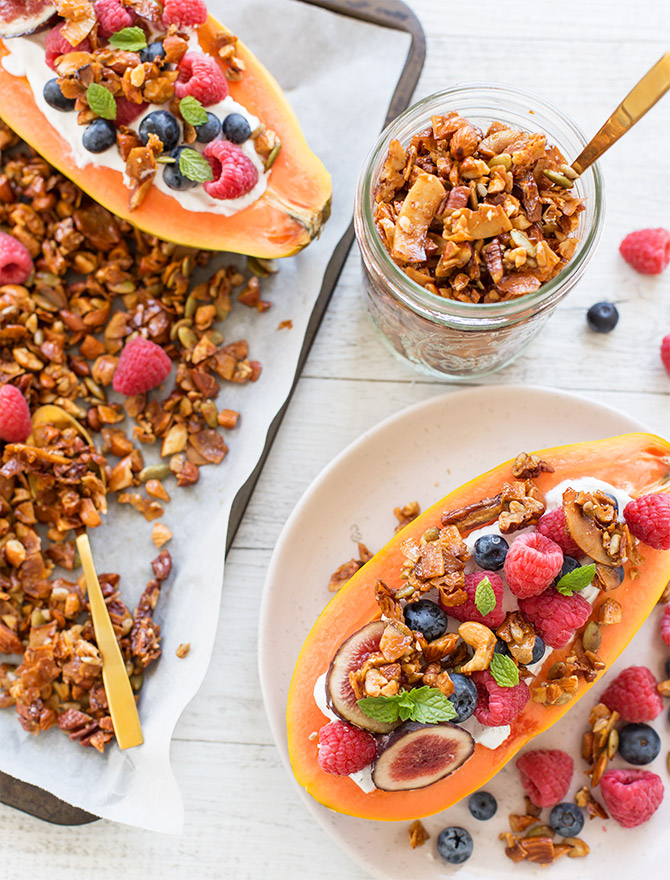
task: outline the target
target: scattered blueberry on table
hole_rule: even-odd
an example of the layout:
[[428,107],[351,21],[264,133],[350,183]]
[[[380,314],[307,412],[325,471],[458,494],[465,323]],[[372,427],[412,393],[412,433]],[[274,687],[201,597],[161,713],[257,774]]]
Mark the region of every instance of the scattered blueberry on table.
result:
[[619,312],[614,304],[607,302],[598,302],[589,308],[587,312],[587,322],[590,329],[595,332],[600,333],[609,333],[615,328],[619,320]]
[[628,723],[619,732],[619,744],[618,751],[620,756],[630,764],[643,765],[650,763],[658,756],[661,746],[661,739],[655,730],[646,723]]
[[584,825],[584,816],[582,811],[575,803],[568,802],[558,804],[552,808],[549,818],[549,824],[557,833],[564,837],[575,837],[580,833]]
[[472,794],[468,801],[468,807],[473,817],[479,820],[485,821],[493,817],[497,811],[498,805],[494,796],[488,792],[484,791],[479,791]]
[[464,828],[457,826],[453,826],[442,829],[437,839],[437,849],[439,854],[443,860],[451,864],[462,864],[470,858],[473,852],[473,841],[469,832]]

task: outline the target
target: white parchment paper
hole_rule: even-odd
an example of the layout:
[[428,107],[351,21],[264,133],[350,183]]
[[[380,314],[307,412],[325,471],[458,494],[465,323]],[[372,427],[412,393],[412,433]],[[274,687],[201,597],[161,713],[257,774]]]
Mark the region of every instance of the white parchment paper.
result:
[[[202,683],[215,639],[223,575],[225,541],[231,502],[259,460],[270,423],[288,396],[311,309],[318,295],[328,260],[350,221],[356,181],[364,157],[379,132],[409,47],[409,36],[318,9],[295,0],[210,0],[209,9],[256,53],[280,82],[296,111],[311,148],[321,157],[333,178],[333,214],[321,238],[298,256],[281,262],[280,273],[263,285],[263,298],[273,301],[273,307],[263,315],[238,304],[221,328],[227,341],[248,338],[251,358],[262,361],[263,371],[258,383],[223,388],[218,404],[242,412],[239,425],[229,436],[230,453],[220,466],[203,468],[199,484],[186,490],[175,489],[163,520],[176,534],[169,546],[175,571],[164,587],[156,617],[163,630],[163,657],[147,674],[139,702],[145,745],[123,752],[110,743],[104,756],[73,743],[57,729],[32,737],[23,731],[11,709],[0,711],[0,770],[50,791],[70,803],[105,818],[161,832],[180,832],[183,822],[183,801],[170,766],[170,740],[177,720]],[[98,570],[120,572],[122,594],[131,611],[151,574],[149,560],[157,554],[150,540],[151,526],[136,512],[113,503],[104,525],[90,534]],[[176,659],[175,650],[182,641],[193,644],[187,659]],[[291,319],[292,329],[277,330],[280,320]],[[154,453],[143,450],[148,464]]]

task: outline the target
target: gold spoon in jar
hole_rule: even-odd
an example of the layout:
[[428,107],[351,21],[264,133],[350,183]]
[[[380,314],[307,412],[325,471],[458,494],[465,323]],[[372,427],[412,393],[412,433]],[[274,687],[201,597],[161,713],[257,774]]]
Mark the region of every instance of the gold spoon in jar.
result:
[[641,79],[617,107],[602,127],[585,147],[572,164],[572,169],[580,175],[601,156],[624,134],[644,116],[670,88],[670,51],[664,54],[661,58]]
[[[143,737],[135,700],[128,674],[97,576],[88,535],[82,528],[77,534],[76,543],[84,571],[91,614],[97,643],[102,659],[102,676],[117,743],[122,750],[143,744]],[[72,416],[59,406],[45,405],[37,409],[32,416],[33,428],[46,423],[61,429],[74,428],[93,447],[92,439],[84,427]],[[101,468],[101,480],[106,484],[105,471]],[[32,435],[27,440],[28,445],[35,441]],[[65,464],[70,460],[64,459]]]

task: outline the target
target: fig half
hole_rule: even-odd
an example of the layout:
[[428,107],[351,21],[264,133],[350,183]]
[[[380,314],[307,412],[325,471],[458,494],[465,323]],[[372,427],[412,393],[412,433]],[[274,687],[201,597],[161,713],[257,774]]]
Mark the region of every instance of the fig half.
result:
[[393,724],[381,722],[371,718],[361,710],[349,681],[349,673],[358,670],[370,655],[379,651],[379,643],[387,625],[381,620],[377,620],[368,624],[348,638],[339,648],[330,665],[326,680],[326,690],[328,706],[343,720],[374,733],[386,734],[395,728],[399,722]]
[[49,0],[0,0],[0,37],[5,38],[24,36],[34,33],[46,27],[56,14],[55,4]]
[[390,734],[381,746],[381,750],[373,765],[372,780],[378,789],[389,791],[399,791],[424,788],[447,776],[463,765],[474,752],[475,742],[471,734],[463,728],[449,722],[430,724],[407,721]]

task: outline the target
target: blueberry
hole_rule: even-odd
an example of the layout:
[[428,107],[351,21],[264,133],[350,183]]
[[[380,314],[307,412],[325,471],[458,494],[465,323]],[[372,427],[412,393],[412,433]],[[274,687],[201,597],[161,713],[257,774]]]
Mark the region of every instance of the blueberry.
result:
[[618,311],[612,303],[604,302],[598,302],[589,308],[587,312],[587,323],[591,330],[598,333],[608,333],[612,331],[618,323],[619,317]]
[[93,153],[102,153],[116,143],[116,129],[114,125],[111,121],[101,118],[97,118],[87,126],[83,133],[82,140],[83,146],[89,151]]
[[549,818],[549,824],[558,834],[564,837],[575,837],[580,833],[584,825],[584,816],[579,807],[572,803],[568,802],[564,802],[558,804],[552,808]]
[[477,705],[478,697],[476,686],[469,676],[458,673],[450,673],[450,677],[454,686],[454,690],[449,698],[452,703],[457,714],[452,720],[456,723],[461,723],[471,717]]
[[175,116],[167,111],[161,110],[157,110],[146,115],[142,120],[139,126],[138,133],[143,144],[147,144],[150,134],[156,134],[163,144],[164,152],[171,152],[178,144],[180,137],[180,126]]
[[247,140],[251,134],[251,128],[245,117],[237,113],[232,113],[225,117],[222,127],[224,137],[228,140],[234,143],[239,144]]
[[152,62],[165,57],[166,53],[163,42],[159,41],[151,43],[145,48],[140,51],[140,60],[143,62]]
[[437,841],[437,849],[439,854],[443,860],[451,864],[461,864],[468,860],[471,856],[473,851],[473,841],[471,835],[466,829],[456,826],[452,826],[443,829],[438,836]]
[[564,555],[563,562],[561,569],[552,584],[557,585],[561,578],[582,566],[580,564],[577,560],[570,556]]
[[505,656],[512,656],[508,646],[506,642],[502,639],[498,638],[495,645],[494,649],[494,653],[501,654]]
[[487,820],[491,818],[495,815],[498,806],[495,797],[491,794],[485,791],[478,791],[471,795],[468,801],[468,806],[471,813],[474,818],[480,820]]
[[544,641],[540,636],[536,636],[533,651],[531,662],[532,664],[539,662],[544,656],[546,650],[546,646]]
[[619,513],[619,506],[618,501],[614,495],[610,493],[605,492],[604,494],[613,502],[614,507],[617,514]]
[[219,136],[222,126],[220,119],[212,113],[207,110],[207,122],[197,126],[195,126],[196,140],[202,143],[207,143]]
[[658,756],[661,746],[660,737],[652,727],[643,723],[630,723],[623,726],[619,732],[619,742],[618,751],[621,757],[630,764],[643,765],[650,763]]
[[175,163],[168,163],[164,165],[163,175],[163,179],[166,185],[172,189],[177,190],[184,190],[189,189],[195,186],[195,182],[182,175],[179,169],[179,157],[181,152],[186,148],[182,146],[172,151],[169,155],[175,159]]
[[406,625],[412,630],[421,632],[428,642],[435,640],[444,634],[447,628],[448,620],[446,613],[435,602],[428,600],[420,600],[414,603],[407,604],[404,609],[404,617]]
[[44,98],[48,105],[55,109],[62,111],[70,111],[74,109],[75,105],[75,100],[66,98],[63,94],[56,78],[48,81],[45,85],[43,91]]
[[503,537],[493,534],[481,536],[475,543],[474,548],[475,561],[480,568],[491,571],[497,571],[503,567],[509,547],[508,543]]

